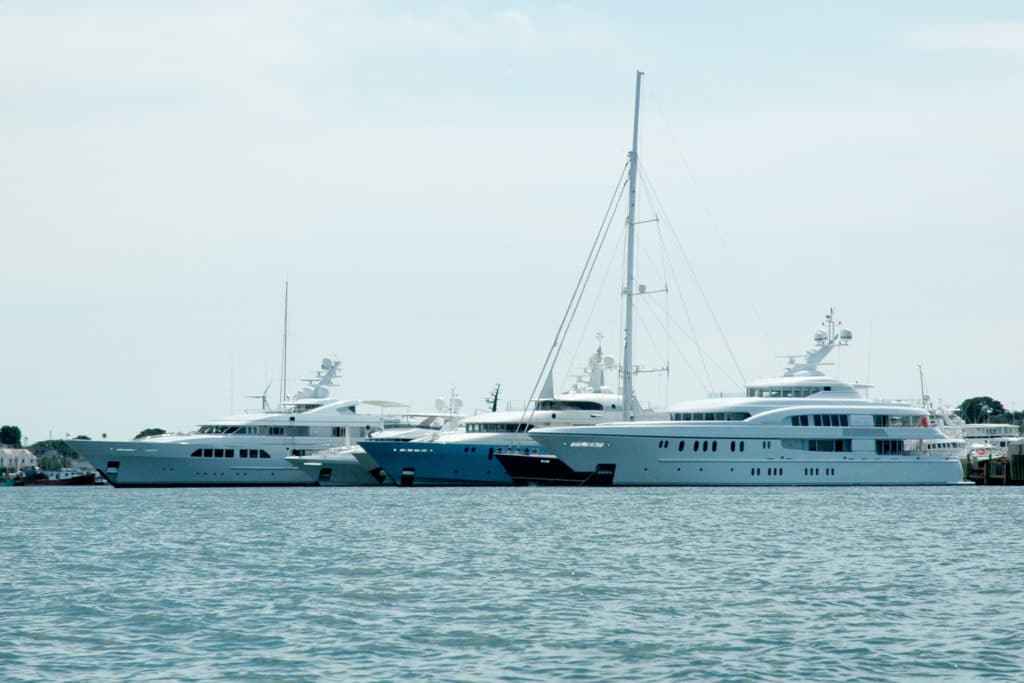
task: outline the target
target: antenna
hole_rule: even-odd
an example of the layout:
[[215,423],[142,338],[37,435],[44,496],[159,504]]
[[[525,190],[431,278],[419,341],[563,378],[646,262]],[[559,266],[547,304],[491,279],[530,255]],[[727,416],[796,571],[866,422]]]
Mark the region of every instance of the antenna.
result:
[[282,366],[280,384],[279,406],[282,406],[286,400],[287,364],[288,317],[288,282],[286,279],[285,283],[284,306],[283,340],[282,345]]
[[501,385],[498,383],[491,392],[485,400],[490,407],[490,412],[497,412],[498,402]]

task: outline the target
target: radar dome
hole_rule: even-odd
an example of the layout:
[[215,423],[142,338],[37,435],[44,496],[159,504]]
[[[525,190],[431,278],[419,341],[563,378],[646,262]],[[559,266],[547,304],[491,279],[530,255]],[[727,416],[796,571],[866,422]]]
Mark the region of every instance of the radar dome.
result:
[[852,340],[852,332],[848,329],[841,329],[839,335],[841,340],[848,341]]
[[436,411],[444,411],[446,407],[445,402],[443,398],[436,398],[434,403]]
[[822,342],[826,341],[827,337],[825,332],[820,330],[814,334],[814,340],[817,342]]
[[604,367],[607,369],[611,369],[615,367],[615,360],[610,356],[605,356],[603,360]]
[[318,386],[314,392],[314,397],[320,399],[328,397],[329,393],[328,389],[323,386]]
[[330,370],[333,366],[333,362],[328,358],[323,358],[322,360],[321,369],[326,370]]

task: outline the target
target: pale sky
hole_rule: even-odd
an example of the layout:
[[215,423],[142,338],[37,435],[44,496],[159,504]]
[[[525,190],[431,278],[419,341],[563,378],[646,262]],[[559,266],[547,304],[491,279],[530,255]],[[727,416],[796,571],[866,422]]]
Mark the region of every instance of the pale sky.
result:
[[[658,226],[681,244],[692,267],[666,251],[679,280],[669,282],[668,316],[689,310],[706,361],[672,321],[667,344],[663,311],[638,324],[637,362],[648,368],[670,363],[670,376],[644,375],[637,387],[643,402],[658,405],[741,389],[730,351],[746,380],[779,374],[784,355],[804,351],[829,306],[855,334],[835,370],[842,378],[875,383],[874,397],[915,398],[921,364],[930,395],[950,405],[983,393],[1024,409],[1024,377],[1012,352],[1024,331],[1016,302],[1024,195],[1024,6],[1017,2],[404,3],[400,2],[0,2],[0,284],[4,341],[0,355],[0,424],[18,424],[30,441],[71,433],[127,439],[146,426],[185,431],[203,420],[259,405],[246,397],[280,378],[283,282],[290,281],[289,375],[292,389],[328,355],[344,362],[338,397],[399,400],[424,411],[454,387],[473,410],[499,381],[507,399],[528,398],[629,148],[635,69],[645,71],[640,162],[663,206],[659,223],[640,226],[641,252],[652,257]],[[597,293],[557,368],[563,387],[603,333],[607,354],[622,357],[617,272],[595,274]],[[608,263],[621,266],[621,216],[609,241]],[[666,278],[641,264],[641,280],[656,290]],[[638,220],[656,215],[641,191]]]

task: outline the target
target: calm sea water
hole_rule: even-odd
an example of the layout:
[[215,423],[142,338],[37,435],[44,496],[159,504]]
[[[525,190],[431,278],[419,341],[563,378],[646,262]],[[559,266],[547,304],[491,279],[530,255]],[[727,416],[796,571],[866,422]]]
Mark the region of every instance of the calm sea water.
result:
[[1024,489],[977,488],[759,489],[360,489],[116,490],[106,487],[66,489],[0,488],[0,681],[240,679],[258,681],[390,680],[827,680],[1024,680]]

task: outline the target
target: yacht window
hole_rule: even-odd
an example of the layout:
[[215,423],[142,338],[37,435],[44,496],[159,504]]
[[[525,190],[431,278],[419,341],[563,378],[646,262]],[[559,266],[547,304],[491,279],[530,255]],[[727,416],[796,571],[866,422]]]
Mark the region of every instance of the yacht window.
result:
[[224,458],[224,449],[215,449],[214,453],[214,457]]
[[203,452],[203,456],[206,457],[213,457],[213,449],[204,449]]
[[202,457],[202,449],[197,449],[191,453],[191,457]]
[[905,453],[903,440],[876,440],[875,447],[876,454],[891,454],[896,455]]
[[745,451],[744,450],[744,443],[742,440],[739,445],[740,451],[741,452]]
[[269,459],[270,455],[265,451],[261,449],[259,452],[259,457],[265,459]]
[[694,441],[693,445],[693,449],[695,452],[698,451],[699,447],[699,441]]
[[572,400],[544,400],[537,403],[538,410],[543,411],[573,410],[594,411],[599,411],[603,410],[603,404],[594,401]]
[[848,452],[852,450],[852,442],[848,439],[838,439],[834,440],[822,439],[817,440],[787,440],[783,445],[787,448],[808,450],[809,451],[832,452]]
[[225,457],[229,458],[233,458],[234,456],[234,450],[232,449],[226,449],[225,452]]
[[715,452],[717,451],[717,441],[713,441],[712,444],[712,451]]

